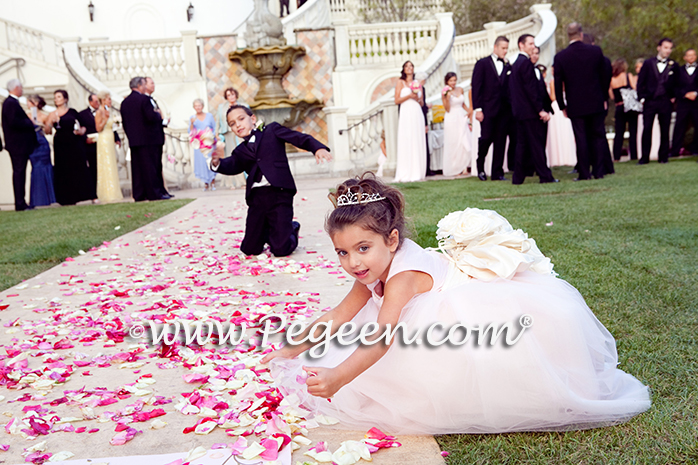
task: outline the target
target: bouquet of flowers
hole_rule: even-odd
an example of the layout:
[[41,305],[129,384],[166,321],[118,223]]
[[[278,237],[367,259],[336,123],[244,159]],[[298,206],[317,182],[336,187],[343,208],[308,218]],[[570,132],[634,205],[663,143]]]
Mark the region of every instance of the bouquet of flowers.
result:
[[450,86],[446,85],[442,90],[442,95],[445,95],[449,92],[453,90]]
[[437,225],[438,229],[436,237],[439,242],[439,249],[445,253],[463,273],[481,280],[489,281],[497,278],[510,279],[517,273],[529,270],[542,274],[556,275],[550,260],[541,253],[533,239],[520,229],[514,230],[506,219],[494,211],[475,208],[468,208],[464,210],[451,213],[440,220]]
[[210,128],[205,128],[204,130],[196,131],[192,132],[190,136],[190,144],[193,149],[198,150],[206,157],[208,157],[215,147],[216,141],[213,132]]
[[422,86],[421,85],[419,81],[415,80],[413,80],[410,84],[410,89],[411,89],[413,93],[418,94],[420,91]]

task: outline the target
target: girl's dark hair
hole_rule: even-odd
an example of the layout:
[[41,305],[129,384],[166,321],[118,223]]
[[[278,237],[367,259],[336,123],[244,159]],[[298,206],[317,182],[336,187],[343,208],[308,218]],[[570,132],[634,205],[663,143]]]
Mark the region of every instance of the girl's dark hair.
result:
[[615,60],[614,61],[612,65],[612,76],[615,77],[627,71],[628,67],[628,65],[627,61],[623,58],[619,58]]
[[54,91],[54,95],[57,94],[61,94],[67,102],[69,99],[68,92],[65,90],[62,89],[58,89]]
[[[405,219],[404,212],[405,202],[402,193],[398,190],[385,184],[376,178],[372,172],[366,172],[362,176],[346,180],[338,186],[335,192],[328,195],[335,206],[339,197],[349,193],[355,193],[361,203],[354,205],[337,206],[327,217],[325,223],[325,230],[330,236],[348,226],[357,225],[382,236],[387,244],[391,233],[395,229],[399,234],[399,248],[405,237]],[[385,198],[383,200],[370,202],[361,202],[361,197],[377,194]]]
[[[405,73],[405,68],[408,63],[413,65],[413,71],[414,69],[414,65],[411,61],[407,60],[402,66],[401,74],[400,79],[402,80],[406,80],[407,75]],[[413,75],[414,77],[414,72]]]
[[457,74],[454,72],[449,72],[445,75],[444,82],[447,86],[448,84],[448,82],[451,78],[456,77],[457,79]]
[[33,94],[27,98],[35,104],[36,104],[38,109],[40,110],[44,108],[46,104],[46,102],[43,97],[37,94]]

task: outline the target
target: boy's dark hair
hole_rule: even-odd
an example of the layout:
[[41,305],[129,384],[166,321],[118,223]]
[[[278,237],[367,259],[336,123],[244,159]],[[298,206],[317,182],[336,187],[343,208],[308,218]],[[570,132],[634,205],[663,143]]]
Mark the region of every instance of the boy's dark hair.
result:
[[241,109],[245,111],[245,112],[248,116],[252,116],[254,115],[253,111],[249,108],[243,105],[233,105],[227,110],[226,115],[226,119],[228,114],[232,111],[236,109]]
[[325,229],[330,236],[348,226],[357,225],[382,236],[385,242],[388,243],[392,230],[397,230],[399,234],[399,245],[401,245],[405,237],[405,219],[404,212],[405,202],[402,193],[397,189],[387,185],[377,179],[372,172],[366,172],[362,176],[346,180],[338,186],[334,193],[328,195],[335,206],[339,197],[350,192],[356,194],[361,203],[361,197],[377,194],[384,198],[383,200],[336,207],[327,217],[325,223]]

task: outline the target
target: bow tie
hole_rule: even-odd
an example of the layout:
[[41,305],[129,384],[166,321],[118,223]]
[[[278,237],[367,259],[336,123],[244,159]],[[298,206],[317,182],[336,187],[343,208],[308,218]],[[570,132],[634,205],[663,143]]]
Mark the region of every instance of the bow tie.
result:
[[692,63],[694,64],[686,64],[686,67],[689,68],[696,68],[696,63]]
[[503,59],[498,57],[497,60],[498,61],[504,63],[504,60]]
[[244,138],[245,142],[246,142],[249,144],[254,143],[256,139],[255,134],[256,131],[254,129],[248,136]]
[[666,64],[667,62],[667,60],[658,60],[657,63],[660,64]]

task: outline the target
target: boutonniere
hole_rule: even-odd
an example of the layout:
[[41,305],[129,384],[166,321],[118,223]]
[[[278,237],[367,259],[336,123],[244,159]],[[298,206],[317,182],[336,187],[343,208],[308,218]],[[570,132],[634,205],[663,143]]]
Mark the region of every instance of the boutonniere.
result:
[[504,64],[507,65],[509,64],[509,60],[505,58],[503,61]]
[[265,126],[264,120],[260,119],[256,122],[255,130],[262,131],[264,130]]
[[510,69],[507,73],[507,75],[510,75],[511,74],[511,70]]
[[671,71],[667,74],[672,75],[673,73],[673,71]]
[[674,65],[674,61],[673,60],[669,60],[668,64],[671,66]]

